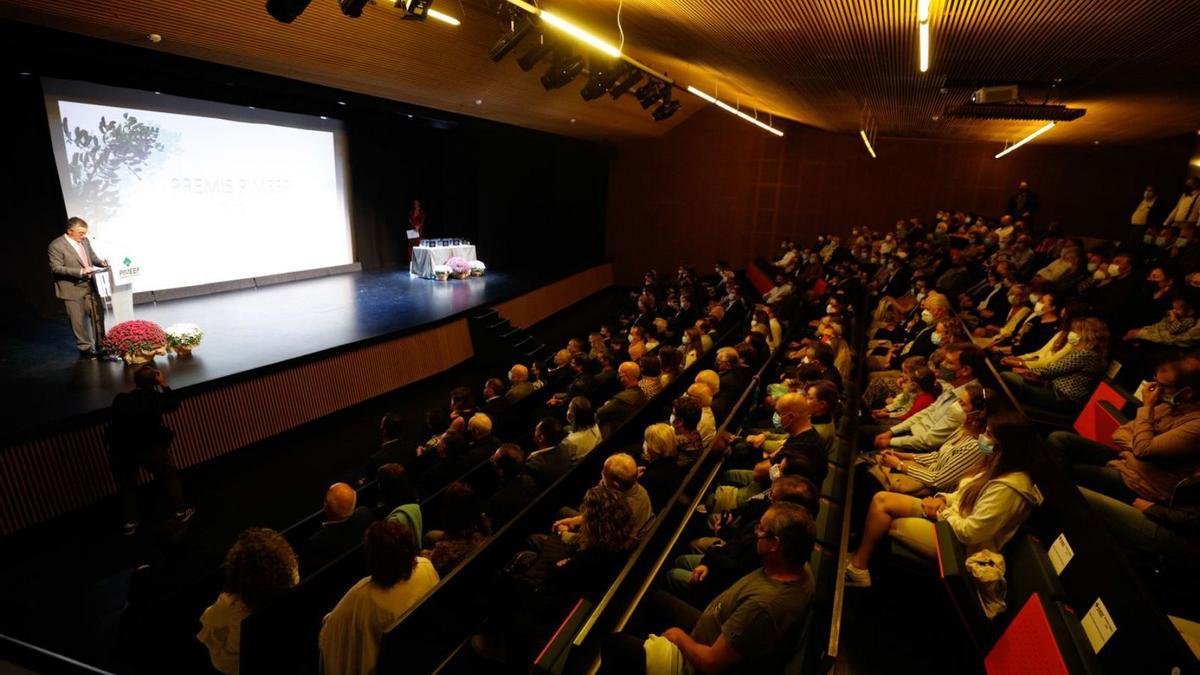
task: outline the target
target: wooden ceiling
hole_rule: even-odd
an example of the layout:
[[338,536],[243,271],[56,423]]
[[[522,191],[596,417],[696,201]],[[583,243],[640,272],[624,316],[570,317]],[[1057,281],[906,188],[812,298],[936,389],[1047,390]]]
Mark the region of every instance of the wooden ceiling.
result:
[[[1050,101],[1088,108],[1087,115],[1040,138],[1039,143],[1130,143],[1173,136],[1200,130],[1200,13],[1194,0],[931,0],[931,70],[917,70],[917,0],[624,0],[620,12],[626,53],[678,80],[776,118],[786,118],[838,133],[856,133],[865,117],[874,119],[880,135],[1004,142],[1021,138],[1042,124],[945,118],[943,110],[966,102],[978,83],[1019,83],[1028,102]],[[583,102],[578,93],[582,79],[560,90],[545,92],[537,79],[545,66],[525,74],[514,63],[525,44],[497,65],[485,53],[509,25],[498,11],[503,0],[440,0],[435,7],[463,19],[462,27],[403,21],[385,0],[353,20],[340,15],[336,0],[316,0],[292,25],[281,24],[268,17],[262,0],[63,2],[59,0],[2,0],[0,16],[383,97],[582,138],[622,139],[662,134],[706,104],[683,93],[683,108],[670,120],[656,124],[632,97]],[[541,4],[618,43],[618,0],[546,0]],[[143,38],[151,32],[164,36],[157,45]]]

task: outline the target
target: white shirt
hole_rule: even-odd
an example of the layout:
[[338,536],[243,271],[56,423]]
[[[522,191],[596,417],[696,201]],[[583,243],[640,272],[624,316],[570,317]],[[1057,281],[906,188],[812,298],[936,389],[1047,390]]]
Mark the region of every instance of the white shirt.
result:
[[578,431],[574,431],[564,439],[564,444],[568,447],[572,462],[577,462],[593,450],[595,446],[599,443],[601,437],[598,425],[593,425],[592,427]]
[[429,559],[417,556],[411,577],[385,589],[372,583],[370,577],[363,578],[350,589],[324,619],[319,639],[323,675],[369,675],[375,672],[383,634],[395,627],[404,613],[421,600],[440,580]]
[[202,627],[196,637],[207,647],[212,665],[217,670],[228,675],[238,675],[240,667],[240,635],[241,623],[250,613],[248,608],[234,596],[228,593],[221,593],[215,602],[204,611],[200,619]]

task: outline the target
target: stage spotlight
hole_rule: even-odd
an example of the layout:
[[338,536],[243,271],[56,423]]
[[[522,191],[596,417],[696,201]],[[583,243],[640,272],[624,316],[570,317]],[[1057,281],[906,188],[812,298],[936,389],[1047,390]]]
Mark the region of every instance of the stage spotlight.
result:
[[553,50],[554,46],[553,42],[542,35],[541,42],[523,55],[518,58],[518,64],[522,70],[528,72],[534,67]]
[[663,121],[671,117],[680,108],[681,104],[679,100],[672,100],[670,97],[670,84],[664,88],[664,93],[662,99],[662,104],[653,111],[652,116],[655,121]]
[[340,0],[340,5],[342,13],[347,16],[353,18],[357,18],[361,16],[364,7],[368,0]]
[[584,101],[591,101],[601,96],[612,88],[614,84],[630,67],[625,61],[612,62],[603,60],[593,59],[589,61],[590,71],[589,80],[580,93]]
[[495,62],[499,62],[519,44],[535,27],[524,12],[520,16],[513,16],[512,29],[498,40],[489,51],[490,58]]
[[663,83],[659,80],[653,79],[635,91],[635,95],[638,99],[643,109],[648,109],[662,98],[664,90]]
[[615,100],[625,93],[640,81],[644,76],[642,71],[637,69],[632,69],[629,73],[617,82],[609,91],[610,96]]
[[564,51],[557,55],[554,62],[544,75],[540,79],[545,89],[550,90],[560,88],[568,84],[584,69],[584,56]]
[[266,9],[271,16],[280,22],[286,23],[290,23],[305,11],[312,0],[267,0],[266,5]]

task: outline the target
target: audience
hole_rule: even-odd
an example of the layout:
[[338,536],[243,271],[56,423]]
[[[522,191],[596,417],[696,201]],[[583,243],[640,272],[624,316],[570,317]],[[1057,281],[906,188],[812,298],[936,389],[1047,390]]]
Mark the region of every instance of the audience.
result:
[[325,496],[323,510],[324,519],[319,529],[310,536],[303,546],[301,552],[301,562],[303,568],[314,572],[351,548],[361,540],[364,532],[373,520],[371,508],[357,506],[357,493],[349,484],[339,482],[329,486]]

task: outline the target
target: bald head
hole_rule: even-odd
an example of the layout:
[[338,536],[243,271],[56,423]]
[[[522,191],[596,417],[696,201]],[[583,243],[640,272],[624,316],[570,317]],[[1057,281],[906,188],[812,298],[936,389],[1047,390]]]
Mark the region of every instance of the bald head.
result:
[[571,357],[571,352],[567,349],[560,349],[555,355],[554,361],[555,365],[560,367],[566,365]]
[[788,431],[789,435],[796,435],[810,426],[810,420],[807,399],[803,394],[793,392],[780,397],[776,403],[775,410],[778,414],[784,428]]
[[699,382],[690,385],[687,391],[687,396],[697,401],[703,409],[711,406],[713,396],[711,391],[707,385]]
[[710,370],[702,370],[696,375],[695,382],[703,384],[708,387],[711,396],[715,396],[720,391],[720,378],[716,371]]
[[637,465],[635,459],[627,453],[618,453],[609,457],[604,463],[602,474],[605,483],[612,488],[623,492],[632,488],[637,483]]
[[340,521],[349,518],[355,510],[357,495],[353,488],[348,484],[339,482],[330,486],[326,492],[324,504],[324,511],[326,519],[330,521]]
[[627,361],[620,364],[618,371],[620,381],[625,388],[636,387],[641,377],[641,370],[637,362]]
[[468,423],[468,430],[469,436],[473,439],[479,439],[484,438],[492,433],[493,424],[489,416],[483,413],[477,413],[473,415]]
[[527,367],[521,364],[515,364],[509,371],[509,378],[511,382],[516,383],[528,381],[529,376],[529,372]]

